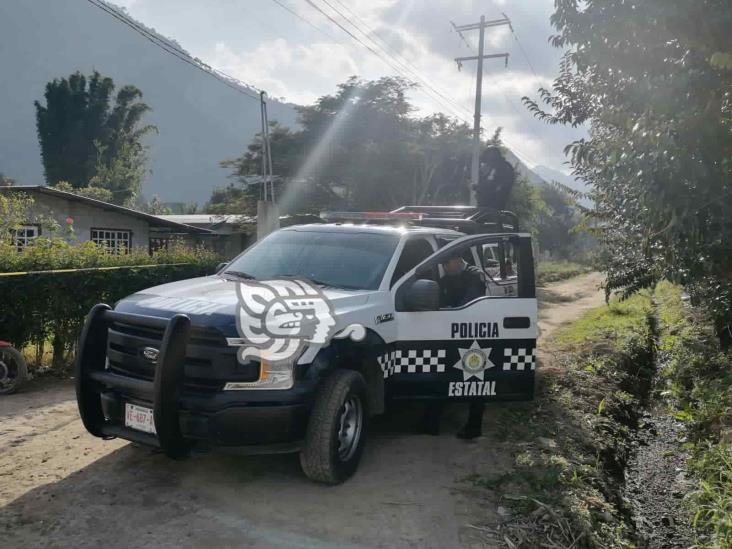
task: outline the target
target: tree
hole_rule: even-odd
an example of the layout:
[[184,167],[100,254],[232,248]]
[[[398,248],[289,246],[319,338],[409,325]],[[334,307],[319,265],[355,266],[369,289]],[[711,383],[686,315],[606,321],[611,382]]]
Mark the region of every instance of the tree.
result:
[[593,187],[591,194],[605,249],[606,289],[627,295],[664,277],[684,284],[694,300],[707,306],[714,315],[718,334],[725,344],[732,342],[732,212],[729,206],[732,193],[732,61],[732,4],[724,0],[611,0],[587,3],[574,0],[557,0],[552,22],[559,33],[551,39],[555,46],[567,49],[552,89],[539,89],[542,106],[527,97],[523,101],[539,117],[552,124],[589,125],[589,139],[576,141],[567,148],[575,175],[581,176]]
[[112,198],[112,193],[108,189],[92,186],[87,187],[75,188],[69,183],[65,181],[60,181],[53,187],[59,190],[105,202],[111,202]]
[[172,213],[171,209],[162,203],[158,195],[154,195],[150,201],[142,205],[140,209],[144,212],[154,215],[167,215]]
[[[273,123],[270,131],[274,172],[277,176],[276,193],[283,212],[316,212],[328,208],[371,209],[391,209],[407,203],[425,203],[451,196],[451,191],[460,186],[452,179],[464,177],[465,155],[470,146],[470,131],[467,126],[441,114],[419,119],[410,117],[413,109],[405,97],[412,84],[402,78],[385,78],[365,82],[353,76],[339,86],[335,94],[321,97],[312,106],[298,107],[301,130],[293,131]],[[235,183],[214,192],[209,208],[220,213],[255,213],[259,188],[256,177],[261,172],[262,136],[257,136],[242,157],[222,162],[222,166],[231,169]]]
[[0,172],[0,187],[5,187],[14,186],[17,182],[12,178]]
[[448,204],[464,202],[469,176],[472,136],[471,129],[465,124],[442,113],[438,113],[415,121],[415,134],[413,142],[413,154],[416,159],[413,196],[410,202],[417,205],[428,204]]
[[115,87],[113,80],[94,71],[88,79],[78,71],[67,78],[55,79],[47,84],[44,95],[45,105],[35,100],[37,130],[46,180],[50,186],[66,180],[75,188],[94,186],[110,189],[115,204],[129,203],[138,193],[146,171],[147,151],[142,138],[156,130],[155,126],[142,124],[143,116],[152,109],[141,100],[142,92],[132,85],[123,86],[112,100]]
[[33,199],[26,194],[21,192],[10,191],[0,193],[0,243],[12,241],[13,236],[13,232],[21,225],[28,222],[33,218],[31,209],[33,205]]
[[577,260],[582,258],[588,240],[587,236],[580,234],[576,229],[581,223],[582,217],[570,189],[556,182],[551,183],[538,189],[538,194],[543,206],[537,210],[537,238],[539,249],[548,251],[556,258]]

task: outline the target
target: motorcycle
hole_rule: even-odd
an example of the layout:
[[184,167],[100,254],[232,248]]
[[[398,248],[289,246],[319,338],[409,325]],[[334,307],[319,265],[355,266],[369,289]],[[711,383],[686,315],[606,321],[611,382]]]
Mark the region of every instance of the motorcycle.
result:
[[16,391],[18,387],[26,381],[28,373],[26,363],[21,353],[17,350],[8,342],[0,340],[0,395],[10,394]]

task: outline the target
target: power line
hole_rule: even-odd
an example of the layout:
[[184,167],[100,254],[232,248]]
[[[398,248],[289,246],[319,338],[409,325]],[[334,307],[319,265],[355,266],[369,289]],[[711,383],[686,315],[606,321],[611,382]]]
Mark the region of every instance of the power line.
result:
[[[396,67],[388,61],[378,52],[370,48],[341,25],[321,9],[310,2],[308,3],[363,46],[398,73],[407,72],[413,78],[419,80],[423,87],[422,91],[432,99],[451,110],[463,122],[467,122],[455,109],[444,103],[447,102],[458,109],[465,109],[441,93],[427,82],[418,72],[410,67],[408,62],[380,39],[376,40],[331,4],[324,0],[326,4],[359,32],[384,54],[390,57],[397,65]],[[343,42],[324,30],[280,0],[272,0],[291,14],[338,43],[343,44]],[[365,26],[371,34],[375,34],[357,14],[340,1],[336,0],[338,4],[350,13]],[[394,52],[395,56],[391,58],[385,48]]]
[[508,146],[512,153],[528,167],[531,164],[535,165],[539,165],[539,163],[530,158],[527,154],[516,147],[502,136],[501,135],[501,140]]
[[[518,109],[514,103],[509,95],[502,89],[501,92],[509,106],[520,116],[524,116],[527,114]],[[460,36],[468,47],[473,51],[475,50],[466,39],[460,31],[456,31]],[[504,14],[503,14],[506,19],[509,18]],[[455,28],[455,24],[451,22]],[[511,25],[509,21],[509,28]]]
[[[526,61],[532,73],[538,78],[538,75],[533,66],[523,45],[519,39],[517,34],[511,23],[509,23],[509,28],[522,53],[522,55]],[[504,17],[506,17],[504,13]]]
[[[464,43],[469,49],[473,49],[471,45],[464,35],[460,31],[456,30],[454,30],[455,33],[456,31]],[[451,19],[450,22],[453,27],[453,29],[456,29],[456,25]]]
[[[381,50],[384,55],[381,54],[368,45],[310,0],[305,1],[316,9],[360,44],[366,48],[399,74],[403,76],[404,66],[399,66],[399,62],[386,52],[372,39],[346,16],[336,8],[331,5],[327,0],[322,0],[328,6],[373,43],[373,45]],[[431,86],[420,76],[416,72],[412,71],[413,77],[420,80],[426,89],[423,89],[424,93],[434,100],[453,111],[454,114],[465,122],[467,122],[459,113],[460,107],[450,106],[450,101]],[[390,60],[392,60],[397,63],[396,67]],[[429,89],[435,96],[426,90]],[[409,72],[410,68],[405,70]],[[438,98],[442,97],[443,101]]]
[[307,24],[324,35],[337,42],[338,43],[342,43],[339,39],[333,36],[333,35],[321,28],[280,0],[271,0],[294,16]]
[[245,83],[234,77],[223,72],[201,64],[198,60],[194,60],[189,54],[180,48],[160,38],[160,37],[143,27],[123,13],[104,3],[99,0],[87,0],[87,2],[100,9],[113,17],[142,36],[147,40],[162,50],[219,81],[235,91],[258,101],[260,97],[246,90],[251,89],[261,92],[262,91],[250,84]]
[[[387,44],[381,40],[376,41],[370,35],[376,36],[375,32],[354,11],[349,8],[340,0],[333,0],[356,18],[369,33],[364,32],[359,26],[354,23],[340,11],[330,4],[328,0],[321,0],[374,44],[377,47],[383,51],[385,49],[379,46],[379,42],[394,53],[395,57],[399,57],[406,63],[404,59]],[[504,139],[503,140],[511,149],[515,156],[528,166],[528,164],[539,164],[533,160],[524,152]],[[502,92],[505,98],[511,107],[517,114],[521,114],[506,92]],[[316,6],[313,6],[344,30],[342,26],[337,23],[331,18]],[[461,37],[468,47],[472,49],[472,47],[462,34],[458,31]],[[312,4],[309,0],[305,0],[310,4]],[[394,59],[396,62],[400,59]],[[352,36],[351,33],[347,33]],[[463,119],[464,122],[468,122]]]
[[[529,163],[537,165],[538,163],[533,160],[527,155],[504,138],[502,136],[502,141],[507,144],[517,157],[523,162],[528,165]],[[519,116],[526,116],[526,113],[518,109],[508,94],[502,90],[502,94],[509,105]],[[469,48],[474,51],[474,49],[468,42],[462,34],[457,28],[454,23],[451,22],[458,33]],[[503,13],[504,18],[508,19],[505,13]],[[511,27],[510,22],[508,27]]]
[[477,60],[477,67],[473,135],[471,171],[471,184],[468,188],[470,199],[470,204],[476,205],[476,194],[480,181],[481,120],[482,110],[481,106],[482,98],[483,68],[484,60],[489,59],[503,58],[507,68],[509,53],[498,53],[488,54],[484,53],[485,37],[485,29],[510,24],[507,17],[502,20],[493,20],[487,21],[484,15],[481,15],[479,22],[457,26],[453,25],[454,29],[461,34],[465,31],[479,30],[479,36],[478,51],[476,56],[457,57],[455,60],[460,71],[463,62]]
[[[376,56],[399,74],[403,76],[403,70],[396,66],[388,59],[362,40],[351,31],[343,25],[340,22],[311,0],[304,0],[311,6],[323,15],[330,21],[341,29],[359,44]],[[326,1],[325,3],[329,5],[332,9],[352,25],[357,28],[351,21]],[[454,106],[450,108],[456,116],[464,122],[468,122],[458,112]],[[445,103],[434,97],[429,96],[434,100],[447,106]],[[428,88],[432,89],[430,85],[425,83]],[[426,94],[430,95],[426,90],[422,89]]]
[[439,90],[430,85],[422,75],[409,65],[409,61],[387,43],[379,37],[373,29],[368,26],[363,19],[340,0],[334,0],[353,16],[368,32],[366,32],[347,17],[330,4],[328,0],[321,0],[347,21],[378,48],[387,55],[391,52],[390,57],[399,64],[400,67],[412,75],[441,98],[459,109],[464,109],[468,115],[469,111],[450,98],[441,93]]

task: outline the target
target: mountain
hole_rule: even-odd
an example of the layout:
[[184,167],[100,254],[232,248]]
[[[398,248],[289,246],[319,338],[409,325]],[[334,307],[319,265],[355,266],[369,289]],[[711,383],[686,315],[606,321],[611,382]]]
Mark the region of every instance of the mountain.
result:
[[556,181],[574,190],[582,192],[586,192],[589,190],[586,184],[582,180],[578,179],[573,176],[565,174],[557,170],[544,166],[540,165],[534,167],[534,171],[545,180],[550,182],[552,181]]
[[503,147],[505,159],[515,168],[517,175],[526,177],[529,183],[532,185],[540,187],[547,184],[550,180],[546,179],[536,172],[534,169],[530,168],[511,151],[507,146]]
[[[149,136],[151,171],[142,188],[147,198],[157,193],[163,202],[207,201],[214,187],[226,185],[228,172],[219,166],[219,161],[240,155],[260,127],[259,103],[253,90],[240,86],[236,89],[252,94],[254,98],[245,95],[164,51],[108,13],[83,0],[1,0],[0,5],[0,67],[4,76],[0,91],[0,172],[17,180],[18,184],[43,184],[44,178],[35,126],[34,100],[42,100],[46,83],[55,78],[65,77],[78,70],[87,75],[95,70],[114,79],[116,85],[134,84],[144,93],[143,100],[153,108],[144,121],[159,126],[159,135]],[[296,113],[293,105],[270,99],[268,103],[269,118],[291,127],[296,126]],[[154,33],[171,47],[179,49],[180,44]],[[138,22],[139,26],[154,32]]]

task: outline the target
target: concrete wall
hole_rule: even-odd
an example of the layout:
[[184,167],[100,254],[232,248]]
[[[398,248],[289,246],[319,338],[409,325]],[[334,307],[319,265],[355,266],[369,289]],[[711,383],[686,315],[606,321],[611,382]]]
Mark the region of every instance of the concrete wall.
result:
[[[77,243],[91,240],[91,228],[130,230],[132,234],[132,247],[148,250],[149,244],[149,225],[147,221],[112,211],[106,211],[102,208],[95,207],[75,201],[39,193],[30,193],[34,200],[33,210],[36,216],[51,217],[59,223],[63,229],[66,225],[65,219],[70,216],[74,220],[73,225]],[[47,235],[47,229],[42,226],[41,235]]]
[[233,233],[226,235],[220,235],[214,247],[215,251],[227,260],[232,259],[253,243],[256,239],[253,235],[242,233]]

